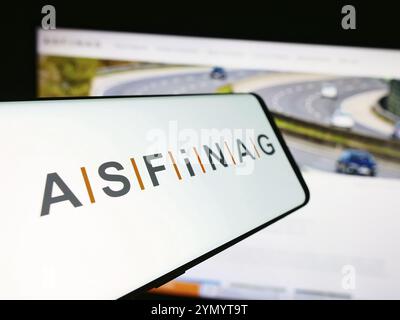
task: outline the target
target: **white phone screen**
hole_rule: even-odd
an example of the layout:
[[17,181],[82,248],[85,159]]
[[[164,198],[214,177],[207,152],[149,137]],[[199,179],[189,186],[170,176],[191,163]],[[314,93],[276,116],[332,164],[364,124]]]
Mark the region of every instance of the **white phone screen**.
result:
[[308,191],[300,173],[261,100],[253,94],[203,95],[66,99],[0,103],[1,178],[0,243],[0,298],[117,298],[135,290],[148,288],[162,282],[165,277],[176,275],[302,206],[309,200]]

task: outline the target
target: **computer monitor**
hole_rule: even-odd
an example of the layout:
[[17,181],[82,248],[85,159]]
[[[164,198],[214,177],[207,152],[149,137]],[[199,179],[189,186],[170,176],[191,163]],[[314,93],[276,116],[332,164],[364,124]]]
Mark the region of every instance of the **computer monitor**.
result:
[[397,247],[400,240],[398,234],[400,199],[400,83],[397,79],[400,73],[400,51],[396,50],[224,39],[65,29],[47,31],[38,30],[37,40],[38,76],[38,97],[134,95],[199,93],[255,92],[264,98],[302,171],[311,192],[311,198],[309,206],[190,270],[184,275],[153,291],[165,294],[212,298],[287,299],[345,299],[400,298],[400,252]]

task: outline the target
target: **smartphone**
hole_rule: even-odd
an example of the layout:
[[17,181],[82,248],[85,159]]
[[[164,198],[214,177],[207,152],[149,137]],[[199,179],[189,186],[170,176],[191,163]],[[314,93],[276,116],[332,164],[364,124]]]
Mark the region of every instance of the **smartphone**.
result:
[[112,299],[156,287],[182,274],[187,270],[306,205],[309,199],[309,192],[300,172],[264,102],[256,94],[203,94],[196,95],[78,98],[54,99],[0,103],[1,171],[0,249],[2,260],[0,264],[0,298],[38,299]]

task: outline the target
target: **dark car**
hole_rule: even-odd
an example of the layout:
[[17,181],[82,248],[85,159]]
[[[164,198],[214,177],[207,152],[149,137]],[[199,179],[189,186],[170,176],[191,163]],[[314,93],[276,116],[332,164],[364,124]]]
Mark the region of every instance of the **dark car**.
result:
[[373,156],[369,153],[365,151],[359,150],[348,149],[343,152],[337,161],[336,167],[336,171],[339,173],[352,174],[368,176],[376,176],[376,162]]
[[215,67],[211,70],[210,77],[213,79],[226,79],[227,75],[227,74],[224,68],[220,67]]
[[395,126],[394,130],[392,134],[392,138],[398,140],[400,140],[400,121],[398,121]]

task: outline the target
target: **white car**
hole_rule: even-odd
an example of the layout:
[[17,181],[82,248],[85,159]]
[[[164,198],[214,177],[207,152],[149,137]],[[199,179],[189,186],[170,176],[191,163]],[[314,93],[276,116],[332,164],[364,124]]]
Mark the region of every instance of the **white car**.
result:
[[338,91],[336,87],[337,86],[335,86],[331,84],[323,84],[321,88],[321,96],[324,98],[332,99],[336,99],[338,95]]
[[333,114],[330,120],[330,122],[331,126],[347,130],[351,130],[354,126],[355,122],[351,115],[340,110],[336,110]]
[[398,140],[400,140],[400,121],[398,121],[395,126],[394,130],[392,134],[392,138]]

